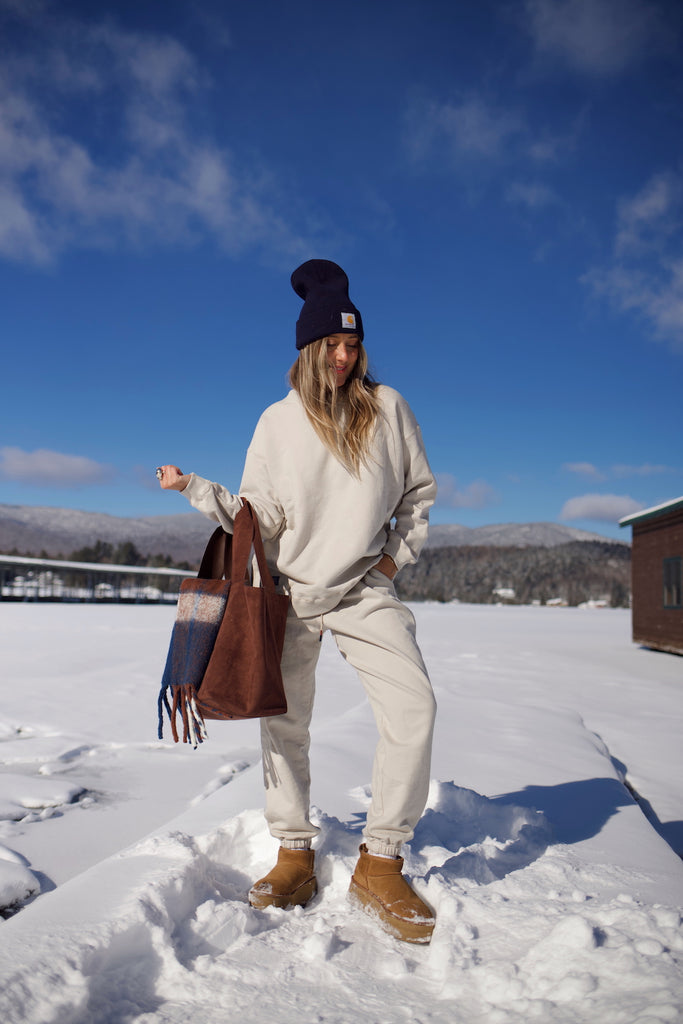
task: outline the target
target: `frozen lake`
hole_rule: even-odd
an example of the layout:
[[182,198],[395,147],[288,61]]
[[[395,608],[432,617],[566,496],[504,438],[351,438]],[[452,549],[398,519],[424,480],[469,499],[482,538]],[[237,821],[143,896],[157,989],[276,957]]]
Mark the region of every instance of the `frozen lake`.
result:
[[[439,917],[430,947],[403,947],[347,906],[345,897],[368,796],[375,728],[359,682],[325,637],[312,735],[313,801],[322,831],[318,846],[320,894],[304,912],[251,911],[245,889],[271,863],[276,851],[264,825],[257,723],[210,723],[210,740],[197,751],[156,740],[156,697],[175,611],[163,606],[12,604],[2,606],[3,704],[0,713],[0,897],[15,910],[0,927],[0,1012],[5,1024],[112,1024],[119,1021],[269,1021],[423,1021],[510,1024],[535,1020],[550,1024],[603,1020],[623,1024],[681,1021],[683,865],[672,849],[683,850],[683,660],[633,646],[626,610],[414,604],[420,640],[439,703],[429,806],[406,855],[406,869]],[[636,805],[623,780],[642,797]]]

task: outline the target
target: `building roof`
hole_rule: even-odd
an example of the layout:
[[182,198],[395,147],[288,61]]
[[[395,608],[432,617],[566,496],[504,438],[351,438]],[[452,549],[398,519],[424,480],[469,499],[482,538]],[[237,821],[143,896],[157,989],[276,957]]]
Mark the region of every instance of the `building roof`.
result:
[[70,561],[14,555],[0,555],[0,566],[4,565],[31,568],[42,570],[55,569],[66,571],[94,571],[98,573],[110,573],[120,575],[142,575],[187,577],[196,575],[196,570],[184,570],[162,567],[115,565],[111,564]]
[[648,519],[657,517],[666,514],[679,508],[683,508],[683,496],[682,496],[659,505],[633,513],[619,520],[619,524],[621,527],[625,526]]

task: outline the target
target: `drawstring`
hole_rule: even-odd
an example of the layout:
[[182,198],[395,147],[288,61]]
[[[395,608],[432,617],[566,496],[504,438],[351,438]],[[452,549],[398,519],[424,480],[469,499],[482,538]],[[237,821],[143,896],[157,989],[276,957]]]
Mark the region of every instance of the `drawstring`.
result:
[[323,622],[323,615],[321,612],[320,619],[320,623],[319,642],[322,642],[323,636],[324,625]]

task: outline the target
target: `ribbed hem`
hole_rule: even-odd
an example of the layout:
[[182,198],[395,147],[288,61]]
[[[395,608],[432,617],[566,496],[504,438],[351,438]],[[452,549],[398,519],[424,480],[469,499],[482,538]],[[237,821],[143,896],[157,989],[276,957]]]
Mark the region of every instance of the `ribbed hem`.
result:
[[284,839],[280,841],[281,848],[292,850],[307,850],[311,848],[311,843],[310,839]]
[[401,844],[383,842],[385,841],[370,838],[366,838],[366,844],[368,852],[372,855],[394,859],[400,856]]

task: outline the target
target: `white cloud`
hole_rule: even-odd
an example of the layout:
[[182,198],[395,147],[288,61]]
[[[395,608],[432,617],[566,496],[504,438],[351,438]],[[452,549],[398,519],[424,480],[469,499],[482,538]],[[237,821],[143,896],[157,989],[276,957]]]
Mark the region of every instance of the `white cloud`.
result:
[[553,61],[559,61],[579,73],[597,76],[608,76],[620,73],[647,57],[670,48],[671,38],[660,9],[652,0],[525,0],[524,9],[527,27],[539,54]]
[[611,472],[616,477],[643,476],[648,476],[678,472],[674,467],[658,464],[645,464],[637,466],[622,464],[613,465]]
[[562,464],[562,470],[599,481],[603,481],[612,478],[645,477],[664,474],[676,473],[681,472],[675,468],[661,464],[652,464],[648,463],[639,465],[619,464],[612,465],[608,470],[602,470],[588,462],[575,462]]
[[676,348],[683,348],[683,258],[672,262],[661,260],[659,267],[644,269],[619,265],[590,271],[581,279],[599,296],[605,297],[618,312],[635,312],[641,315],[650,325],[657,337],[670,340]]
[[570,472],[597,480],[601,480],[605,479],[604,475],[597,467],[590,463],[586,462],[577,462],[573,463],[566,463],[561,467],[565,471]]
[[505,197],[508,202],[525,207],[530,210],[542,209],[559,201],[556,193],[548,186],[541,182],[523,182],[517,181],[510,184],[506,192]]
[[115,473],[112,467],[82,456],[70,455],[43,449],[28,452],[16,447],[2,447],[0,451],[0,478],[41,486],[75,487],[103,483],[113,478]]
[[437,503],[440,507],[480,509],[490,506],[498,502],[498,495],[494,488],[483,480],[476,480],[464,487],[459,487],[455,478],[450,474],[437,474],[438,492]]
[[0,12],[5,11],[13,15],[22,17],[25,19],[29,16],[33,16],[41,14],[45,9],[47,0],[0,0]]
[[670,172],[662,172],[654,175],[636,195],[622,200],[618,203],[617,228],[614,248],[616,257],[642,254],[650,250],[660,251],[663,242],[675,234],[680,227],[683,208],[683,181],[680,176]]
[[523,211],[535,214],[553,208],[562,219],[566,216],[561,196],[542,179],[545,169],[560,163],[565,164],[577,148],[586,117],[585,111],[580,111],[565,133],[549,134],[546,128],[530,123],[530,111],[515,108],[505,100],[498,102],[483,92],[471,91],[446,100],[424,95],[413,100],[405,113],[403,145],[409,158],[421,171],[456,173],[468,188],[470,200],[477,202],[483,189],[490,183],[505,201]]
[[[0,255],[19,261],[48,262],[70,247],[107,248],[119,245],[191,244],[209,236],[229,252],[263,244],[290,255],[302,255],[307,247],[279,212],[274,183],[257,168],[237,165],[236,157],[201,128],[206,76],[189,50],[170,37],[122,30],[112,24],[45,17],[36,19],[31,59],[16,54],[5,57],[0,72]],[[77,123],[66,121],[62,113],[75,96],[82,113]]]
[[565,503],[560,514],[560,519],[567,520],[588,519],[609,522],[616,522],[623,517],[645,508],[644,504],[635,500],[628,496],[607,494],[587,494],[572,498]]
[[622,198],[618,203],[613,258],[609,264],[591,269],[581,279],[597,295],[605,298],[618,312],[633,312],[644,318],[658,338],[670,340],[677,347],[683,347],[683,247],[680,240],[683,227],[683,174],[671,172],[654,174],[635,196]]
[[50,245],[41,228],[38,217],[28,208],[20,191],[9,183],[3,184],[0,180],[0,252],[19,260],[27,260],[38,263],[48,262],[50,255]]
[[458,105],[445,105],[438,111],[437,118],[444,133],[449,136],[458,151],[484,157],[495,157],[500,153],[509,138],[517,133],[520,127],[518,119],[514,115],[502,110],[497,110],[486,104],[478,96],[471,96]]
[[498,160],[503,156],[512,139],[524,131],[524,124],[516,113],[495,106],[473,93],[455,102],[438,102],[434,100],[424,100],[414,103],[408,115],[408,130],[407,142],[413,158],[417,160],[432,158],[443,152],[450,161],[467,159]]

